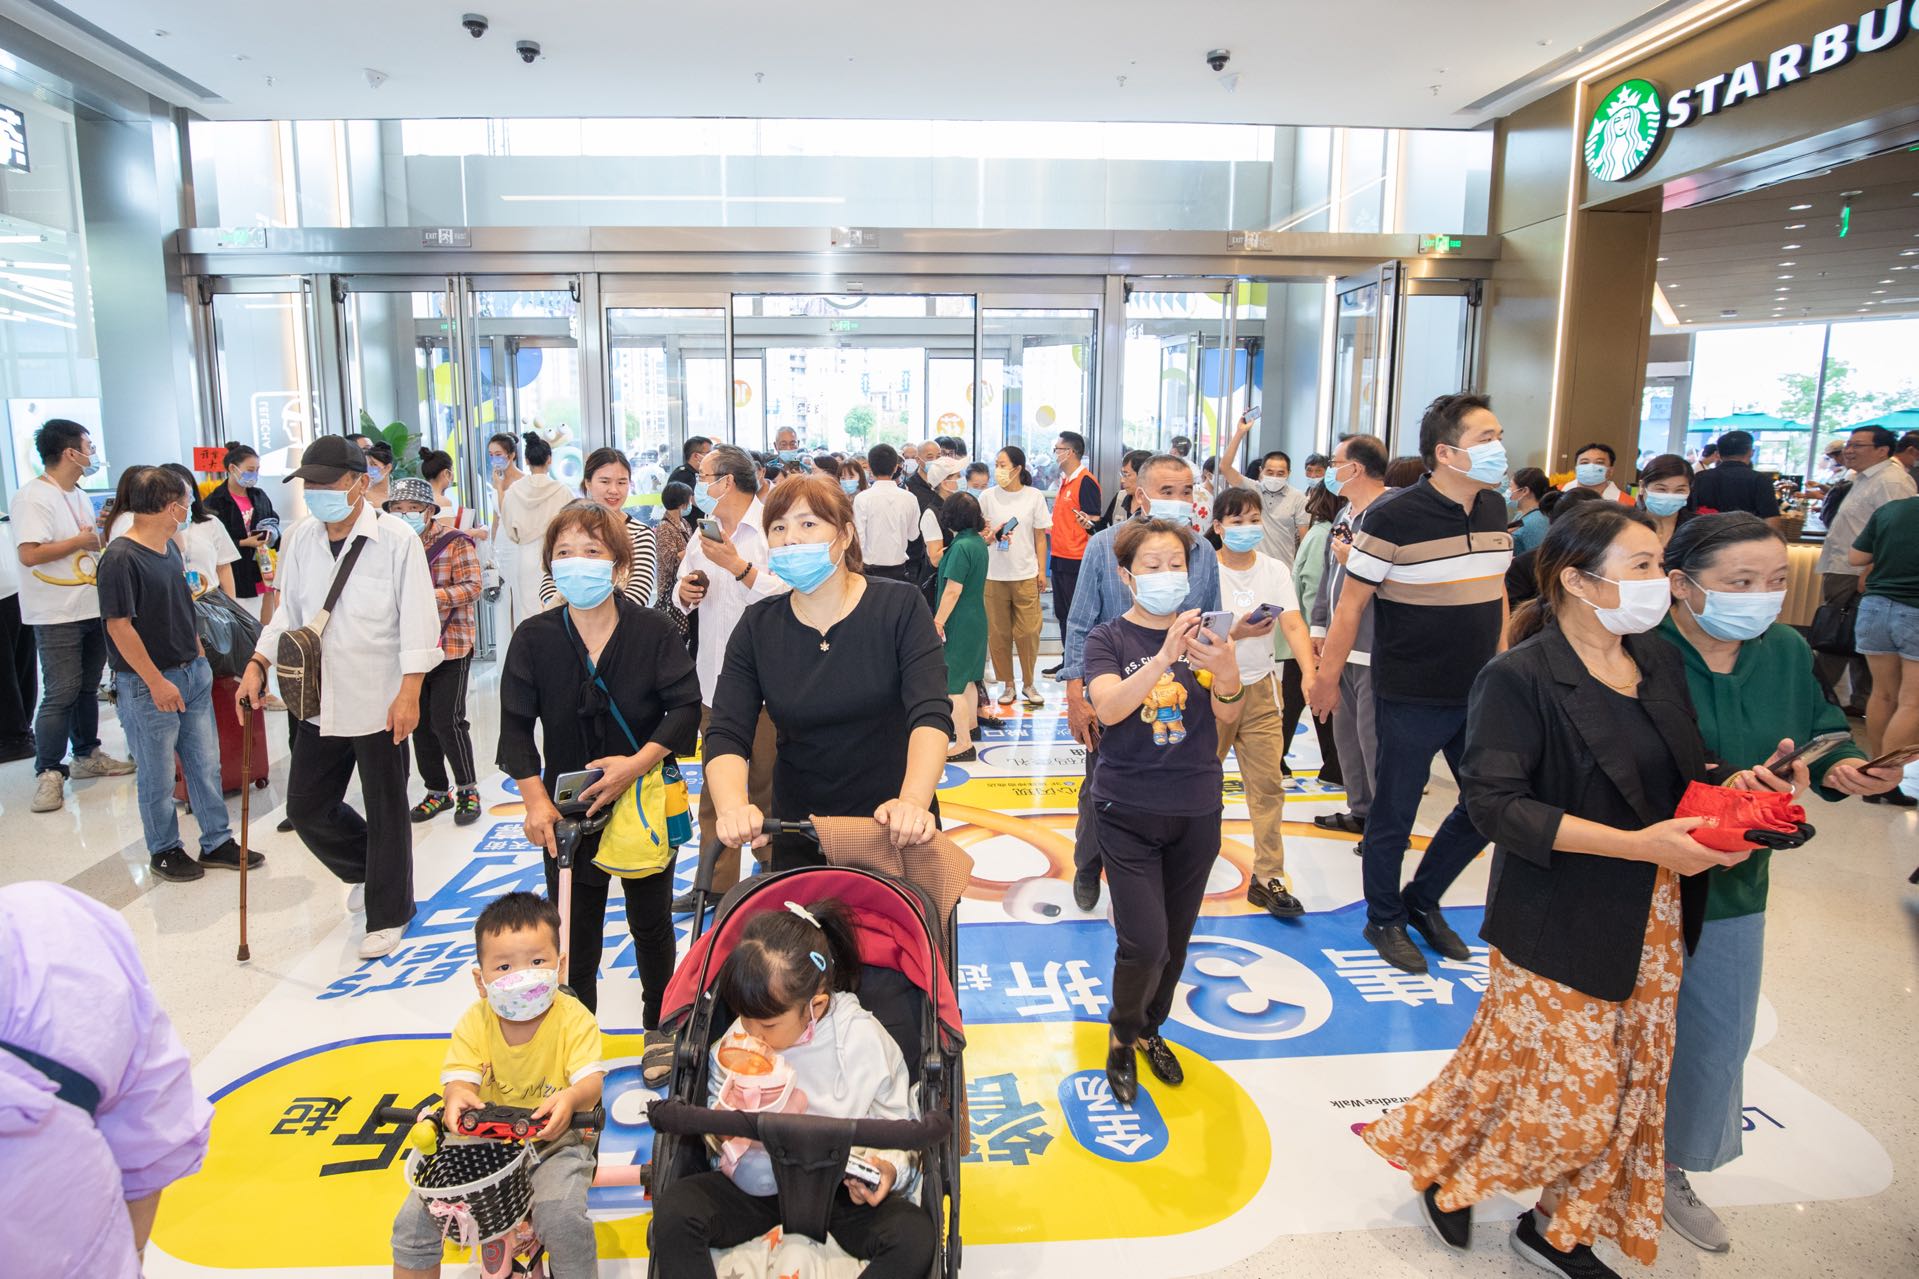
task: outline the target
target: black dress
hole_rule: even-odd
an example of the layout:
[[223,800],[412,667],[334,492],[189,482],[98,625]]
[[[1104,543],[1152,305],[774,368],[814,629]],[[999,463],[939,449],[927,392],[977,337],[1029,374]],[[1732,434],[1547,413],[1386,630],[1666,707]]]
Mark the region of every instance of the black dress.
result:
[[[255,488],[249,491],[252,508],[252,528],[225,483],[202,501],[204,509],[220,521],[224,529],[237,546],[243,539],[253,536],[263,521],[273,520],[277,529],[278,517],[270,501],[262,490]],[[241,557],[232,563],[236,598],[245,600],[261,595],[262,574],[256,558],[257,549],[240,547]],[[273,545],[278,545],[276,537],[271,540]]]
[[[824,638],[795,615],[788,595],[776,596],[748,606],[731,636],[715,692],[704,747],[706,761],[727,753],[751,760],[754,734],[762,707],[776,726],[778,750],[773,776],[773,819],[800,820],[813,816],[867,816],[898,795],[905,776],[908,742],[914,729],[931,726],[950,738],[953,728],[944,650],[919,590],[902,583],[868,577],[862,599]],[[777,868],[818,861],[817,849],[800,840],[775,839],[772,864]]]
[[[591,759],[636,752],[607,707],[607,697],[589,682],[586,649],[569,623],[569,610],[562,606],[527,619],[514,631],[500,676],[501,729],[496,763],[513,779],[540,775],[550,795],[560,773],[583,769]],[[675,756],[694,748],[700,714],[700,689],[693,663],[677,631],[663,614],[617,595],[618,622],[596,664],[599,675],[640,744],[659,743]],[[669,871],[621,882],[643,990],[643,1027],[655,1027],[675,956],[670,914],[673,874]],[[591,863],[599,841],[597,834],[584,839],[574,866],[569,943],[569,984],[590,1011],[597,1008],[597,974],[603,945],[606,902],[611,876]],[[557,864],[543,856],[549,898],[557,898]],[[536,723],[541,729],[544,754],[533,733]]]

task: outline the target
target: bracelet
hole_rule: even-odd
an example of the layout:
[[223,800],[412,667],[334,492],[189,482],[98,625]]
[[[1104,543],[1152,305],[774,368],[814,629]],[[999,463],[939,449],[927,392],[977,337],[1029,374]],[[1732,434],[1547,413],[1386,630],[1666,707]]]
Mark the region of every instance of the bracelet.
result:
[[735,575],[736,582],[744,583],[747,576],[752,573],[755,566],[750,562],[743,566],[742,570]]
[[1229,696],[1220,694],[1216,690],[1212,692],[1213,699],[1225,705],[1239,701],[1245,696],[1246,689],[1243,683],[1239,689]]

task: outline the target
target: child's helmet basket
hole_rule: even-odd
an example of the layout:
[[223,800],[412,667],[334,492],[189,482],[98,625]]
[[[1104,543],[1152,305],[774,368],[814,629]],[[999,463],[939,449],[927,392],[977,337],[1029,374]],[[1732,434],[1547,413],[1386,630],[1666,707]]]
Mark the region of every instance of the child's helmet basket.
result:
[[529,1215],[533,1195],[531,1179],[537,1160],[529,1146],[491,1141],[442,1145],[435,1153],[410,1152],[405,1166],[408,1183],[441,1228],[442,1236],[470,1248],[508,1234]]

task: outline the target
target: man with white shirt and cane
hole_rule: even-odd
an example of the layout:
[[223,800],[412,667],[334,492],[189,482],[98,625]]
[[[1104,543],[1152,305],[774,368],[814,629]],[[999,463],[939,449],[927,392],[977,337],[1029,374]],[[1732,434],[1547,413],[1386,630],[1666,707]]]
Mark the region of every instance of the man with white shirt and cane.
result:
[[[309,445],[293,477],[302,480],[309,515],[284,533],[276,580],[281,604],[264,630],[237,695],[241,719],[261,700],[267,670],[290,632],[318,633],[319,653],[307,676],[320,678],[317,711],[300,720],[294,734],[286,811],[304,844],[336,877],[353,886],[348,909],[366,911],[366,934],[357,951],[362,959],[383,957],[397,947],[414,912],[406,741],[418,723],[420,690],[425,674],[440,662],[438,609],[421,539],[397,516],[378,510],[369,500],[366,456],[344,437],[326,436]],[[365,817],[343,802],[356,767],[366,809]]]

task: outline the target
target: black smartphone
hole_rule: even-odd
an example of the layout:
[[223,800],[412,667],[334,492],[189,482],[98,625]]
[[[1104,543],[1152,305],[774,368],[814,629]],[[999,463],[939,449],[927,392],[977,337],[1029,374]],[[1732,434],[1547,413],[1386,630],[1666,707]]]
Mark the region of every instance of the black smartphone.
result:
[[1836,730],[1815,737],[1784,755],[1777,755],[1763,765],[1768,769],[1776,773],[1796,762],[1804,761],[1809,766],[1840,746],[1853,741],[1849,731]]
[[569,806],[580,804],[580,794],[604,776],[604,769],[594,768],[561,773],[556,780],[553,799],[556,808],[563,810]]

